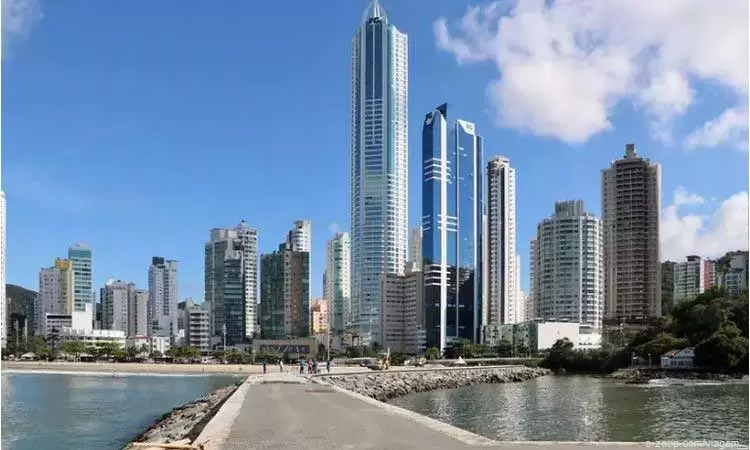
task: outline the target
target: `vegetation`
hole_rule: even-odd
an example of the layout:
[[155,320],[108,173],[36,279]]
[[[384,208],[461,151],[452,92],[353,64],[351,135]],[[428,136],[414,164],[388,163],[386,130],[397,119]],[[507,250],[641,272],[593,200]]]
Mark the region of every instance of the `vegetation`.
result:
[[694,366],[717,372],[748,372],[748,296],[746,292],[739,296],[730,296],[725,291],[714,288],[700,295],[696,299],[675,305],[672,314],[657,324],[637,333],[623,349],[573,350],[573,344],[566,340],[559,340],[548,352],[540,365],[556,371],[579,372],[610,372],[630,365],[633,356],[649,360],[656,365],[660,364],[660,356],[671,350],[693,347],[695,352]]

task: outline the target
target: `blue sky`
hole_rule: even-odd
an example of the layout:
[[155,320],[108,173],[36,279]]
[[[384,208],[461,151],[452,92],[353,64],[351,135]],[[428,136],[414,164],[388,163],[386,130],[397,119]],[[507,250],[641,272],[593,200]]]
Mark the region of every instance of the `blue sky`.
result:
[[[334,229],[349,229],[349,46],[367,2],[336,0],[311,5],[300,1],[281,10],[275,2],[166,0],[117,2],[8,0],[3,2],[2,186],[7,198],[8,281],[37,290],[39,269],[66,255],[68,245],[86,242],[94,250],[94,280],[97,290],[109,277],[129,280],[146,287],[149,260],[156,255],[179,260],[181,297],[203,298],[203,247],[211,228],[233,226],[243,219],[259,229],[261,253],[275,249],[296,218],[313,222],[312,293],[320,296],[326,241]],[[597,216],[600,211],[600,171],[623,153],[626,142],[635,142],[640,153],[662,164],[662,252],[673,259],[691,253],[713,256],[735,248],[747,248],[748,166],[747,137],[747,3],[740,0],[710,6],[677,4],[650,11],[643,2],[603,2],[583,15],[572,6],[534,0],[497,4],[437,0],[384,1],[390,21],[409,35],[410,93],[410,225],[419,224],[421,120],[430,109],[446,101],[461,118],[474,121],[485,140],[485,158],[502,153],[517,169],[518,252],[522,260],[522,286],[528,286],[528,244],[539,221],[552,212],[555,200],[581,198]],[[640,32],[626,32],[637,21]]]

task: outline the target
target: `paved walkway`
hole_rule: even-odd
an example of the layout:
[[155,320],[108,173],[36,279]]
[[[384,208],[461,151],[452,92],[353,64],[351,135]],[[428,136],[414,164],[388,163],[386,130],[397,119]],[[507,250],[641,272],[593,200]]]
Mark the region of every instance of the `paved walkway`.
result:
[[[380,450],[411,449],[451,450],[476,448],[518,450],[528,450],[536,448],[579,449],[591,445],[570,443],[502,443],[490,440],[408,411],[372,400],[345,393],[328,386],[310,382],[306,378],[289,374],[270,373],[264,376],[251,376],[242,404],[220,448],[227,450],[256,449],[260,450],[283,449],[321,450],[338,449],[376,449]],[[647,448],[644,444],[613,444],[595,444],[596,449],[634,449]]]

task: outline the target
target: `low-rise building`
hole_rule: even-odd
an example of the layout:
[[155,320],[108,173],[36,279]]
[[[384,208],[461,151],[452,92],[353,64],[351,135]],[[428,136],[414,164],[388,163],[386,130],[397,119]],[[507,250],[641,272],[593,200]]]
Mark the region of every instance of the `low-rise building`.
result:
[[317,341],[313,338],[299,338],[297,339],[284,339],[274,340],[254,339],[252,343],[252,350],[254,355],[273,355],[277,357],[281,357],[285,355],[293,359],[303,357],[314,356],[317,351]]
[[679,350],[672,350],[661,356],[661,368],[666,369],[688,369],[694,367],[694,349],[690,347]]
[[382,346],[393,351],[399,351],[411,354],[420,354],[425,350],[426,342],[426,334],[422,324],[424,323],[423,276],[418,263],[414,262],[408,264],[404,275],[388,274],[383,278],[383,287],[382,291],[384,296],[381,314],[381,322],[382,326],[381,335],[383,339]]
[[513,351],[513,356],[520,356],[527,351],[533,354],[549,349],[560,339],[568,339],[576,349],[593,349],[601,347],[601,332],[597,329],[573,322],[529,322],[531,323],[487,325],[484,330],[484,341],[486,345],[497,346],[503,341],[511,344]]
[[183,322],[185,327],[185,335],[184,339],[185,345],[198,349],[203,354],[207,354],[211,350],[210,327],[210,316],[209,311],[197,306],[193,306],[185,309]]
[[126,340],[125,331],[115,330],[88,330],[63,327],[58,333],[59,342],[78,341],[82,342],[87,345],[99,346],[105,343],[113,343],[118,345],[124,349]]
[[[135,347],[139,352],[139,354],[151,354],[157,351],[163,355],[171,348],[170,338],[166,336],[149,336],[141,335],[139,336],[131,336],[127,338],[125,344],[126,348]],[[141,350],[148,349],[144,352]]]

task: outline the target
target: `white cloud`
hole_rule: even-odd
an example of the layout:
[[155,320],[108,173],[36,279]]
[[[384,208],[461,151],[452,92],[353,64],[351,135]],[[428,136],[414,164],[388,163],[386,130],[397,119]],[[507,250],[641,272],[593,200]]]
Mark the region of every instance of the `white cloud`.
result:
[[731,250],[748,249],[748,232],[749,220],[748,211],[750,199],[746,191],[737,193],[722,201],[719,207],[710,215],[702,215],[694,213],[681,213],[682,206],[704,204],[705,200],[700,196],[688,193],[684,188],[678,188],[674,193],[673,202],[662,211],[660,229],[663,260],[682,261],[687,255],[698,255],[704,257],[715,257],[720,256]]
[[718,117],[705,123],[702,127],[691,132],[685,139],[684,143],[687,148],[712,147],[721,144],[732,144],[742,149],[747,149],[748,144],[747,140],[748,124],[748,110],[743,108],[728,108]]
[[334,235],[340,232],[340,228],[338,224],[336,223],[331,223],[328,228],[330,233],[333,235]]
[[499,72],[498,78],[489,84],[488,95],[496,108],[498,124],[573,143],[586,142],[590,137],[613,128],[611,118],[614,106],[626,101],[645,113],[651,123],[652,135],[665,142],[671,141],[671,122],[688,110],[696,95],[690,82],[703,81],[723,86],[743,97],[748,92],[748,2],[744,0],[720,0],[712,3],[702,0],[556,0],[517,0],[470,8],[458,25],[458,31],[452,35],[444,18],[433,24],[438,47],[453,54],[460,64],[488,61],[494,62]]
[[2,48],[3,58],[9,52],[10,46],[16,40],[26,38],[29,32],[33,27],[43,16],[41,6],[38,0],[2,0]]

